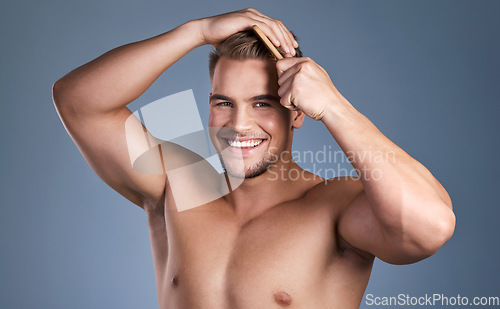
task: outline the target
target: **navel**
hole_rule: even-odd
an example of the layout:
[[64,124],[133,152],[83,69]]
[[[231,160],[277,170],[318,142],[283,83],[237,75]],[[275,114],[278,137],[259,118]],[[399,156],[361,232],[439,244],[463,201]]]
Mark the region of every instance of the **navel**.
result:
[[283,291],[278,291],[280,292],[274,293],[274,299],[277,303],[281,305],[286,306],[290,305],[292,300],[291,296],[287,293]]

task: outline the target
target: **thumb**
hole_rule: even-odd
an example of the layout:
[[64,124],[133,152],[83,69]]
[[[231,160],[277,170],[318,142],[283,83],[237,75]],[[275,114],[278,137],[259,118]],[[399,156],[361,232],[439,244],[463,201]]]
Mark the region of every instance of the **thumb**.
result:
[[296,64],[303,61],[302,57],[286,57],[282,59],[281,59],[276,62],[277,71],[279,76],[285,71]]

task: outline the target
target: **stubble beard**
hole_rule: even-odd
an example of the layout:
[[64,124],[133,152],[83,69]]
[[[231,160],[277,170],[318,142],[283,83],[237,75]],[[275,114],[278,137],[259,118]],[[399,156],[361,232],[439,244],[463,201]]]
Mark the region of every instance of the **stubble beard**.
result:
[[257,177],[263,174],[272,166],[274,162],[272,159],[273,155],[268,152],[266,152],[261,160],[248,166],[244,166],[243,169],[239,168],[235,168],[230,165],[232,164],[225,164],[224,160],[221,158],[222,167],[223,167],[226,173],[230,176],[234,178],[241,179],[248,179]]

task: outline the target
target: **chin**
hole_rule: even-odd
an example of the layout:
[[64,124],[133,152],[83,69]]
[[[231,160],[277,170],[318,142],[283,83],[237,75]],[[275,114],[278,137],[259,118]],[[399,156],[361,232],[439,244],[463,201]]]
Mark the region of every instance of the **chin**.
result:
[[227,165],[223,164],[224,169],[228,175],[235,178],[244,179],[248,179],[255,178],[265,173],[272,164],[270,161],[264,158],[262,160],[249,166],[245,166],[244,168],[236,168],[230,164]]

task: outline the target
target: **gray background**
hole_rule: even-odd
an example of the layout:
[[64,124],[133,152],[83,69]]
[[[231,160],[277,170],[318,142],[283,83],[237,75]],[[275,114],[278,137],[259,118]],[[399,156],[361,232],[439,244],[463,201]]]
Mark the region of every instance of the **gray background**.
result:
[[[63,128],[51,101],[51,84],[72,69],[119,45],[149,37],[171,29],[188,20],[251,6],[270,16],[283,20],[298,36],[304,52],[328,71],[338,89],[391,139],[430,169],[451,194],[457,218],[457,227],[453,238],[433,257],[413,265],[393,266],[377,261],[367,291],[377,296],[395,296],[401,292],[420,297],[426,293],[442,293],[446,296],[500,296],[498,237],[499,233],[498,172],[498,89],[500,66],[499,21],[500,1],[408,1],[404,0],[336,1],[258,1],[244,3],[217,1],[132,1],[128,0],[48,1],[29,0],[3,3],[0,15],[1,106],[0,215],[0,308],[157,308],[154,274],[145,213],[109,188],[93,173]],[[167,95],[193,88],[203,119],[207,118],[207,95],[210,91],[207,64],[208,46],[194,51],[176,64],[130,107],[134,109]],[[318,149],[333,142],[322,124],[308,120],[296,135],[295,150]]]

